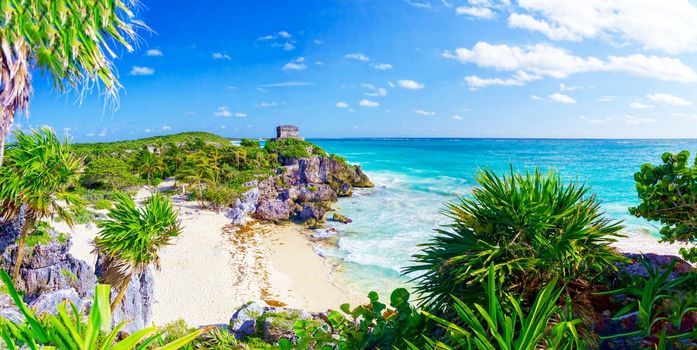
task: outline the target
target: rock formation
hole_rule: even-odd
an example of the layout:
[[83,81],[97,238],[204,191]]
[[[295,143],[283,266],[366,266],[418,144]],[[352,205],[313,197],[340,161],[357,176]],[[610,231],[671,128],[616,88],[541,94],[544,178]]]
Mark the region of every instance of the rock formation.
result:
[[305,223],[311,227],[319,227],[325,220],[325,213],[331,209],[331,203],[336,202],[339,197],[351,196],[355,187],[373,187],[372,183],[362,171],[360,166],[350,165],[333,157],[313,156],[308,158],[296,159],[278,159],[283,166],[278,174],[261,181],[257,181],[248,184],[252,189],[247,192],[239,199],[228,214],[234,224],[243,224],[247,215],[262,220],[277,222],[292,220],[301,223]]

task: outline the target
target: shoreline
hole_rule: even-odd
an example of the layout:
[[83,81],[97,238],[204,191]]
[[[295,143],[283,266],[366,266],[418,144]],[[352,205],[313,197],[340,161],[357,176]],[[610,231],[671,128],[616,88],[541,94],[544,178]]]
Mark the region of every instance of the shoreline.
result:
[[[336,273],[343,267],[316,253],[314,246],[322,244],[309,238],[314,231],[293,223],[277,224],[252,221],[244,226],[232,225],[227,214],[199,208],[197,202],[189,202],[178,196],[173,198],[175,209],[179,211],[182,222],[182,234],[160,252],[161,270],[153,270],[154,286],[153,323],[160,326],[182,319],[192,326],[218,325],[226,324],[237,309],[248,302],[263,302],[269,305],[318,312],[339,308],[342,303],[357,305],[365,301],[360,291],[342,288]],[[661,243],[647,232],[631,231],[625,233],[628,237],[619,239],[613,246],[622,252],[677,255],[681,245]],[[71,230],[63,223],[55,223],[56,230],[73,233],[70,253],[92,265],[96,261],[91,242],[99,231],[95,224],[77,225]],[[137,201],[145,198],[151,193],[143,187],[136,196]],[[157,188],[161,190],[172,184],[165,182]]]

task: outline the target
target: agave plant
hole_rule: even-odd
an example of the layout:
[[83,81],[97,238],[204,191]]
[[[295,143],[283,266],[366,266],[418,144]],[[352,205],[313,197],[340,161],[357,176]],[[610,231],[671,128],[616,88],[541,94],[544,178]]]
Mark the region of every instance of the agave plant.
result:
[[138,208],[132,198],[125,194],[116,191],[113,196],[114,202],[113,208],[109,211],[107,220],[101,221],[97,224],[101,231],[94,241],[95,247],[94,252],[103,255],[103,272],[100,278],[100,282],[112,285],[120,291],[112,303],[112,311],[116,308],[122,300],[131,277],[142,272],[152,263],[159,270],[159,249],[169,244],[170,240],[180,234],[181,230],[178,214],[173,209],[171,201],[159,193],[150,197],[142,207]]
[[[47,314],[37,317],[33,310],[29,309],[15,289],[9,275],[4,271],[0,271],[0,277],[5,285],[9,294],[25,318],[24,323],[18,324],[0,317],[0,336],[9,350],[25,349],[52,349],[56,347],[63,350],[108,350],[150,349],[161,339],[156,327],[149,327],[135,332],[121,340],[117,341],[118,332],[126,325],[126,320],[111,328],[111,311],[109,307],[110,286],[98,284],[95,289],[94,298],[86,323],[83,317],[72,302],[68,306],[64,303],[57,307],[58,315]],[[154,348],[162,350],[174,350],[182,347],[210,329],[204,328],[192,332],[167,344]]]
[[44,219],[56,216],[72,226],[71,206],[81,206],[82,201],[78,195],[69,191],[70,187],[77,185],[82,168],[82,160],[74,156],[68,143],[60,141],[54,132],[48,128],[41,128],[29,134],[19,131],[15,133],[17,142],[7,154],[8,161],[5,167],[0,168],[0,218],[5,221],[17,218],[23,211],[25,220],[17,246],[17,253],[13,273],[13,280],[17,282],[23,260],[26,239],[37,223]]
[[[458,298],[454,298],[454,308],[463,326],[423,311],[425,315],[436,322],[447,331],[448,342],[455,345],[456,349],[501,350],[535,350],[540,348],[563,349],[586,349],[575,327],[582,322],[571,317],[571,306],[568,300],[565,313],[557,304],[563,290],[555,288],[556,278],[548,284],[537,294],[528,311],[524,311],[522,300],[507,293],[503,304],[497,295],[494,266],[492,264],[488,270],[488,282],[484,286],[487,292],[488,308],[479,304],[469,305]],[[428,349],[454,349],[449,345],[440,341],[428,340]]]
[[511,175],[499,177],[490,170],[482,170],[476,178],[479,185],[468,198],[462,198],[459,203],[448,204],[445,214],[454,221],[435,235],[428,243],[422,245],[422,251],[413,256],[414,264],[404,271],[415,276],[416,290],[421,295],[421,306],[435,312],[447,311],[451,313],[452,295],[467,303],[482,302],[483,292],[480,285],[486,281],[489,266],[493,266],[496,281],[501,292],[533,293],[556,279],[567,282],[587,277],[604,269],[613,267],[612,262],[622,259],[610,246],[622,227],[620,223],[610,221],[604,217],[594,196],[589,191],[589,187],[579,182],[564,182],[556,172],[542,173],[536,168],[534,172],[516,173],[511,169]]
[[71,0],[17,0],[0,2],[2,17],[0,25],[0,73],[2,84],[0,88],[0,168],[3,158],[5,137],[13,122],[16,113],[27,110],[31,89],[31,70],[35,67],[48,74],[58,90],[63,91],[66,86],[72,87],[82,85],[88,87],[94,82],[101,82],[109,95],[115,96],[120,86],[114,68],[109,59],[117,56],[110,46],[124,46],[130,53],[133,49],[130,43],[136,38],[135,29],[143,23],[136,20],[132,10],[136,2],[129,0],[101,0],[93,1]]

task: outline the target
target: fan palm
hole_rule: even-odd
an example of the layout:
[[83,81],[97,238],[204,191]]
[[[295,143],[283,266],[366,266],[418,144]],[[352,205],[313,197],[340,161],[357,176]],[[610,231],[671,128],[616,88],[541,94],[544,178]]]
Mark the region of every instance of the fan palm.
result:
[[74,156],[67,142],[62,143],[51,129],[47,128],[33,130],[30,134],[19,131],[15,133],[17,144],[9,150],[7,155],[8,161],[5,167],[0,168],[0,213],[3,220],[10,220],[19,216],[24,206],[25,222],[20,235],[17,247],[17,255],[13,272],[13,279],[17,282],[24,254],[26,238],[39,220],[56,216],[72,226],[72,215],[68,207],[80,205],[82,201],[78,195],[68,192],[69,188],[77,184],[82,170],[82,160]]
[[169,199],[160,194],[155,194],[147,200],[143,207],[138,208],[132,198],[125,194],[116,191],[114,195],[115,204],[108,214],[108,219],[97,223],[100,231],[94,242],[95,247],[94,252],[102,254],[104,259],[103,272],[99,279],[101,283],[109,284],[119,291],[111,306],[113,310],[117,307],[123,298],[129,282],[133,276],[144,271],[150,264],[154,264],[155,268],[160,269],[158,251],[163,247],[169,244],[170,240],[180,234],[181,230],[177,212],[175,212]]
[[508,176],[499,177],[489,169],[478,173],[477,180],[480,187],[473,190],[471,197],[461,199],[460,203],[448,205],[445,214],[454,221],[444,229],[440,229],[430,242],[422,245],[422,251],[413,257],[415,264],[404,271],[414,274],[418,284],[416,288],[422,297],[422,304],[426,309],[452,312],[451,295],[469,303],[482,301],[481,283],[486,281],[487,265],[494,264],[496,280],[502,292],[532,293],[555,278],[565,283],[584,280],[607,268],[614,268],[613,262],[623,259],[609,246],[622,228],[620,223],[607,220],[589,187],[577,182],[564,182],[556,172],[551,171],[546,175],[537,170],[532,173],[512,173]]
[[180,169],[175,176],[176,180],[188,183],[195,187],[197,191],[198,197],[202,207],[206,207],[203,198],[203,188],[205,183],[209,185],[214,184],[215,175],[209,160],[205,154],[197,153],[198,154],[191,155],[187,161],[183,163]]
[[133,0],[97,0],[93,1],[71,0],[56,1],[52,0],[18,0],[0,2],[2,17],[0,24],[0,112],[0,167],[3,161],[5,137],[12,125],[15,115],[27,110],[31,91],[31,70],[35,67],[48,74],[59,91],[64,91],[66,86],[90,86],[94,82],[103,84],[108,95],[115,96],[120,86],[111,60],[117,56],[110,46],[122,46],[129,51],[133,51],[131,43],[136,37],[135,28],[144,25],[135,19],[132,9],[137,2]]

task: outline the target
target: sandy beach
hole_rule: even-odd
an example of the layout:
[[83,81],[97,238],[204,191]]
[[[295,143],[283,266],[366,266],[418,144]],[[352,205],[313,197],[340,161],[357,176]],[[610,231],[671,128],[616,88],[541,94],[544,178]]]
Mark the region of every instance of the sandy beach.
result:
[[[305,237],[310,231],[300,226],[252,223],[244,227],[233,227],[224,213],[199,208],[198,204],[175,197],[175,208],[179,210],[182,223],[182,234],[160,252],[161,269],[154,272],[156,302],[153,308],[153,323],[161,325],[183,318],[190,326],[226,324],[236,308],[250,301],[263,301],[271,305],[283,306],[313,311],[322,311],[337,307],[342,303],[354,300],[331,282],[332,267],[321,257],[314,252],[311,242]],[[71,254],[93,265],[97,257],[92,252],[92,241],[99,231],[94,224],[77,225],[70,229],[63,223],[55,223],[56,229],[63,232],[72,232]],[[150,194],[148,190],[140,190],[135,200],[142,200]],[[159,188],[166,188],[171,184],[164,182]]]

